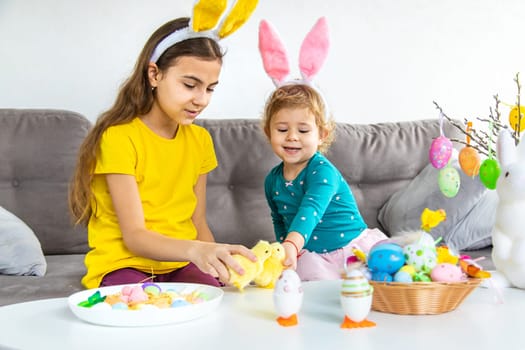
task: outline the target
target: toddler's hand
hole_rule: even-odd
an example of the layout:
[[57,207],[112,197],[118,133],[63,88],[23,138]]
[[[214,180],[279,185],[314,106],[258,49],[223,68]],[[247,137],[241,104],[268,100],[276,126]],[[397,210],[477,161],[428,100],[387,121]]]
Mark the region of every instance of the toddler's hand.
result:
[[283,242],[282,245],[285,251],[286,256],[284,260],[284,264],[285,268],[290,268],[294,270],[297,268],[297,251],[294,245],[288,242]]

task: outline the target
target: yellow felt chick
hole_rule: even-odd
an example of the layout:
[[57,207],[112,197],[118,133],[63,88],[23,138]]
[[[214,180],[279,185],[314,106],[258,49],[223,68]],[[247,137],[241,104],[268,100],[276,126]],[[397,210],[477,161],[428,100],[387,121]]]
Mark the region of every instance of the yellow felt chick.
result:
[[261,240],[253,247],[251,249],[257,258],[256,263],[239,254],[236,254],[231,257],[237,260],[244,270],[244,274],[240,275],[238,274],[230,268],[228,268],[230,276],[230,283],[243,292],[245,287],[259,275],[263,269],[264,262],[271,256],[272,250],[269,242]]
[[436,247],[437,259],[437,264],[445,263],[449,263],[453,265],[457,264],[459,260],[459,256],[453,254],[447,246],[438,246],[440,247]]
[[425,208],[421,215],[421,229],[429,233],[431,229],[439,225],[442,221],[446,220],[446,213],[444,209],[430,210],[429,208]]
[[264,262],[262,271],[254,280],[255,284],[259,287],[272,289],[275,287],[275,283],[278,279],[282,272],[284,267],[283,263],[285,258],[285,251],[280,242],[275,242],[271,244],[271,256]]

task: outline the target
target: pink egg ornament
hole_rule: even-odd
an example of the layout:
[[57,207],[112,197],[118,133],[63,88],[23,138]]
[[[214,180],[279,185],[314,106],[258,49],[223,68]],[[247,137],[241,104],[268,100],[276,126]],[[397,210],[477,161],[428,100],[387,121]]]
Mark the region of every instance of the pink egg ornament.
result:
[[429,151],[429,160],[433,167],[440,169],[447,165],[452,154],[453,146],[451,141],[445,136],[441,135],[432,141]]
[[449,263],[440,263],[433,268],[430,275],[432,281],[439,282],[459,282],[465,279],[464,275],[460,267],[456,265]]

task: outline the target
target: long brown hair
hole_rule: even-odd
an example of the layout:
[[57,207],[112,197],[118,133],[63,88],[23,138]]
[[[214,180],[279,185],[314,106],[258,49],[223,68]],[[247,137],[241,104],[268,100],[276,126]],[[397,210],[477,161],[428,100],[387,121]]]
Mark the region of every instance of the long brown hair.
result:
[[[154,49],[162,39],[176,30],[189,26],[189,18],[179,18],[164,24],[153,33],[147,41],[138,58],[131,76],[123,83],[112,107],[108,110],[101,114],[80,147],[77,163],[69,189],[69,208],[76,224],[87,225],[94,210],[92,206],[96,207],[91,189],[97,157],[99,150],[101,138],[105,130],[112,126],[127,123],[136,117],[147,113],[151,110],[155,97],[155,92],[149,82],[148,75],[148,66]],[[175,44],[166,50],[155,63],[161,73],[176,64],[178,58],[184,56],[192,56],[207,60],[218,60],[222,63],[223,52],[216,41],[206,38],[192,38]]]

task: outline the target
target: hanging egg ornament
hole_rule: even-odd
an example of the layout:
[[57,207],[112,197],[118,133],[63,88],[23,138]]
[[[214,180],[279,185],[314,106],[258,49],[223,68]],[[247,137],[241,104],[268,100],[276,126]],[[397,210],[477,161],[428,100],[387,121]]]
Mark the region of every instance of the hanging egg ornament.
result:
[[521,115],[522,116],[518,116],[518,107],[516,104],[511,110],[509,114],[509,124],[514,131],[518,131],[518,123],[519,125],[519,132],[521,132],[525,130],[525,106],[520,106],[519,110]]
[[451,198],[455,197],[459,191],[460,185],[460,176],[457,170],[450,166],[448,166],[443,169],[441,169],[438,175],[438,185],[440,190],[446,197]]
[[432,141],[429,151],[429,159],[432,166],[438,169],[445,167],[448,163],[452,153],[453,146],[451,141],[445,136],[441,135]]
[[480,180],[486,188],[493,190],[497,188],[496,187],[497,181],[501,171],[499,164],[496,159],[490,158],[484,160],[480,167],[479,174]]
[[461,168],[464,173],[469,176],[473,177],[478,175],[481,162],[480,156],[477,150],[469,146],[465,146],[459,153],[458,159]]
[[458,160],[461,168],[464,173],[468,176],[473,177],[478,175],[481,162],[480,156],[477,150],[470,146],[470,138],[469,134],[472,128],[472,122],[468,121],[467,124],[466,135],[467,133],[466,140],[467,146],[462,149],[459,153]]

